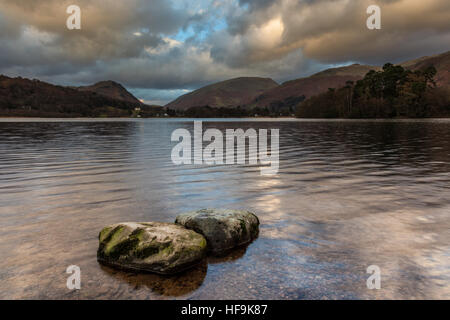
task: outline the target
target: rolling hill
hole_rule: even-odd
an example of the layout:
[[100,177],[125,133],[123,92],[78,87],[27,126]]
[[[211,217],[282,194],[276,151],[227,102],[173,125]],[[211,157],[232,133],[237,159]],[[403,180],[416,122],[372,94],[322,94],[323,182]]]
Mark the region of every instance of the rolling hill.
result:
[[116,82],[112,81],[102,81],[90,86],[83,86],[75,88],[81,91],[88,91],[96,93],[113,99],[125,101],[130,103],[141,104],[141,102],[129,92],[120,84]]
[[325,70],[309,77],[288,81],[256,97],[247,107],[271,108],[275,108],[289,107],[296,104],[301,101],[310,97],[326,91],[330,88],[338,88],[344,86],[347,81],[356,81],[362,79],[366,73],[372,69],[380,69],[379,67],[354,64],[353,65]]
[[256,97],[269,90],[279,86],[276,82],[268,78],[246,77],[241,77],[209,85],[182,96],[166,105],[167,108],[178,110],[186,110],[193,107],[209,106],[214,108],[243,106],[249,103]]
[[[0,75],[0,115],[5,116],[65,117],[94,117],[107,116],[111,117],[122,116],[130,116],[134,108],[143,106],[140,102],[130,94],[121,86],[108,91],[98,92],[90,90],[67,87],[55,85],[34,79],[32,80],[20,77],[12,78],[6,76]],[[121,98],[121,94],[128,98],[128,99]]]

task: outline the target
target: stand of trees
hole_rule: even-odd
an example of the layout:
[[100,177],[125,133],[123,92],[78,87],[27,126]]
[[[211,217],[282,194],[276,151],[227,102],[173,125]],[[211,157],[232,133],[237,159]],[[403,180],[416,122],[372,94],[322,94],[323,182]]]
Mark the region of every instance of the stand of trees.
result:
[[432,66],[422,70],[411,71],[389,63],[384,65],[382,71],[370,70],[363,79],[356,82],[348,81],[346,85],[339,89],[330,88],[328,92],[312,97],[297,106],[296,116],[302,118],[383,118],[406,117],[412,118],[450,116],[450,93],[448,89],[437,87],[434,80],[436,69]]

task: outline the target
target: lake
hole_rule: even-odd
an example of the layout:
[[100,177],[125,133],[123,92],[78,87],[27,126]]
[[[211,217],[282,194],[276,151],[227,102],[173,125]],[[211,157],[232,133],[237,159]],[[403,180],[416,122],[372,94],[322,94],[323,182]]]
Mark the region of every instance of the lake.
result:
[[[259,166],[241,165],[174,165],[171,161],[171,133],[180,127],[193,131],[193,119],[123,119],[115,120],[1,119],[0,125],[0,299],[417,299],[450,299],[450,120],[394,120],[390,121],[262,119],[204,119],[203,128],[226,129],[280,129],[280,166],[278,175],[269,176],[261,175]],[[154,221],[173,222],[178,213],[215,207],[251,210],[261,219],[260,236],[253,243],[220,258],[209,258],[192,270],[170,277],[122,272],[99,265],[96,259],[99,232],[104,225],[127,221]],[[77,264],[81,269],[81,290],[70,291],[66,286],[66,267]],[[381,273],[381,290],[368,290],[366,283],[368,277],[367,268],[372,265],[379,266]]]

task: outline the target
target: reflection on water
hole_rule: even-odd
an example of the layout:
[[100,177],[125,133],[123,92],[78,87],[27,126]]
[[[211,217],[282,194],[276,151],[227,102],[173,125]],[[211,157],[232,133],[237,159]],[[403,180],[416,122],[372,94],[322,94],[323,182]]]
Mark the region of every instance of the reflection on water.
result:
[[[261,176],[258,166],[174,166],[170,160],[170,135],[175,128],[193,129],[193,121],[165,119],[112,121],[4,120],[0,125],[0,298],[127,299],[283,299],[450,298],[450,120],[402,121],[285,121],[211,120],[204,123],[203,128],[280,128],[280,170],[277,176]],[[247,248],[241,248],[223,258],[210,258],[194,269],[173,277],[119,272],[99,265],[96,260],[97,234],[104,225],[124,221],[173,221],[177,214],[206,207],[220,207],[246,209],[257,212],[262,222],[260,237]],[[82,290],[74,292],[66,288],[66,267],[74,264],[82,268]],[[366,289],[366,270],[369,265],[379,265],[382,273],[382,290],[374,291]]]
[[[122,282],[127,283],[129,287],[139,292],[140,291],[141,297],[145,299],[146,295],[141,295],[146,291],[152,291],[162,296],[175,297],[186,295],[199,288],[203,282],[207,272],[207,262],[203,261],[202,263],[192,269],[176,275],[170,276],[163,276],[147,273],[128,273],[116,270],[103,266],[100,267],[105,273],[109,275],[118,282]],[[122,298],[119,293],[116,298]],[[140,299],[139,295],[133,298]],[[142,288],[144,290],[138,290]]]

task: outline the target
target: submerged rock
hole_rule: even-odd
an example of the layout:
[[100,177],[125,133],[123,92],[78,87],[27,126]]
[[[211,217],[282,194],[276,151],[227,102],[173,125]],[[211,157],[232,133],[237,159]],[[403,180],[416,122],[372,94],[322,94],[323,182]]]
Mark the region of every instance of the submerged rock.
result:
[[198,211],[185,213],[178,216],[175,222],[176,223],[201,234],[206,238],[209,251],[217,255],[223,254],[236,247],[249,243],[259,235],[259,220],[256,215],[248,211],[238,210],[216,209],[204,209]]
[[204,258],[207,246],[205,238],[201,235],[191,230],[186,229],[178,225],[169,223],[150,222],[146,223],[122,223],[109,226],[104,228],[99,235],[99,245],[97,256],[98,261],[106,265],[122,269],[138,271],[145,271],[163,274],[171,274],[179,272],[194,266]]

